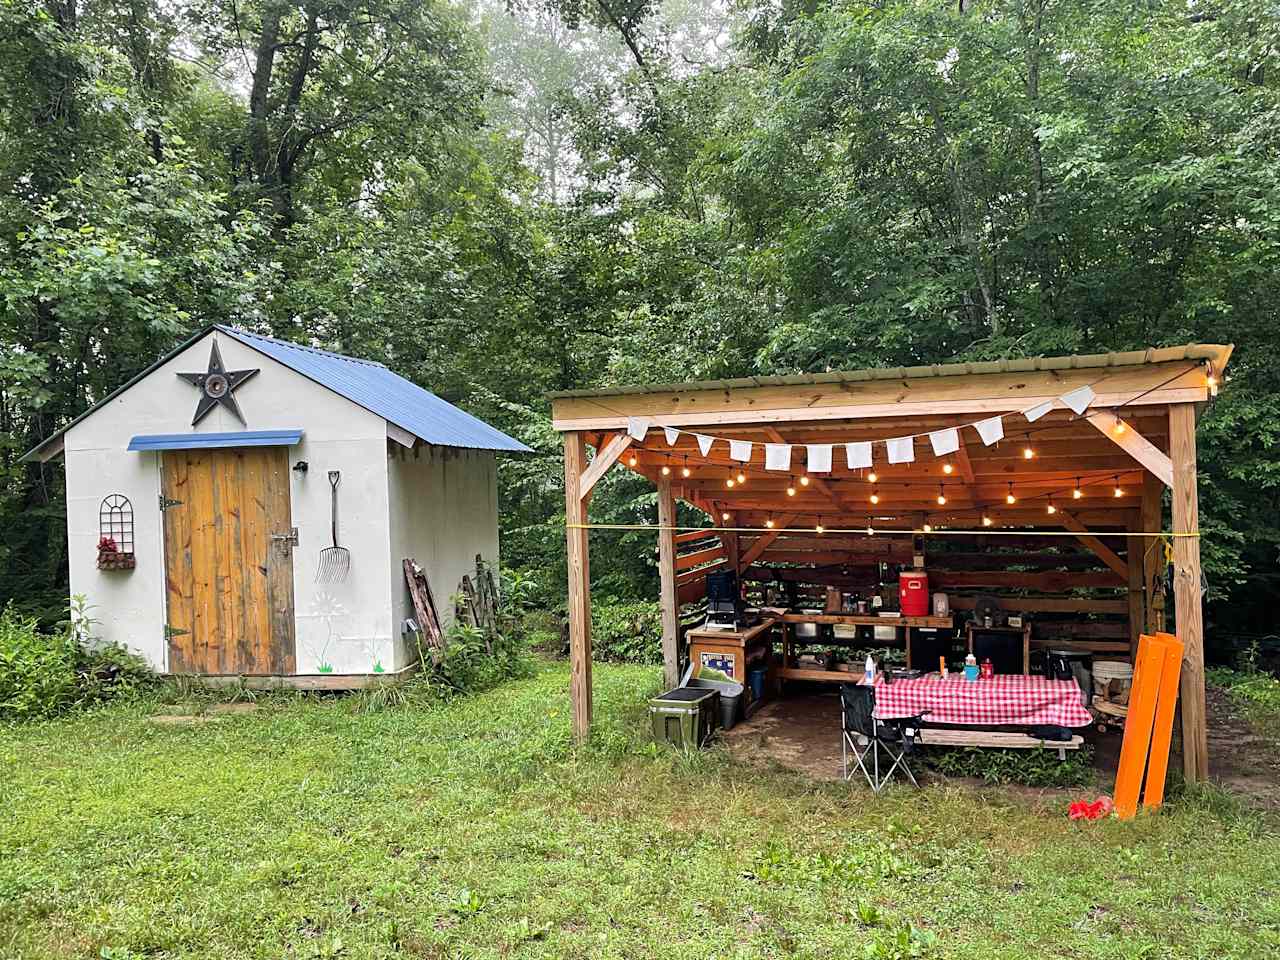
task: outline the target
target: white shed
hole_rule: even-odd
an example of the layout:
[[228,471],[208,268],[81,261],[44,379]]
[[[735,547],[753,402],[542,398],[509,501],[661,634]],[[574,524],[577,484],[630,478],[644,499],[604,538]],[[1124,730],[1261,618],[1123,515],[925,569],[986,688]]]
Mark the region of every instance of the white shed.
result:
[[[448,600],[479,555],[496,568],[498,562],[497,453],[529,452],[527,447],[378,364],[221,326],[211,326],[178,348],[25,455],[39,460],[65,455],[71,593],[87,596],[102,637],[132,649],[162,673],[294,677],[299,685],[354,686],[373,675],[397,673],[416,663],[416,651],[403,626],[414,614],[402,567],[402,558],[414,557],[423,567],[446,627],[453,612]],[[339,551],[322,556],[334,544],[333,513]]]

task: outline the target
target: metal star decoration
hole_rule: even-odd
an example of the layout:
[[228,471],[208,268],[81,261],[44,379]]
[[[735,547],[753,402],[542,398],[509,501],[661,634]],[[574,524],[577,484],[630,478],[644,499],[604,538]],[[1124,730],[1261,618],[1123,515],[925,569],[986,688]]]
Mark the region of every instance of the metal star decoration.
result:
[[215,406],[223,406],[237,417],[242,424],[248,425],[232,393],[260,370],[256,369],[229,371],[225,369],[216,340],[212,346],[207,372],[198,373],[177,373],[179,377],[194,385],[201,393],[191,426],[198,424]]

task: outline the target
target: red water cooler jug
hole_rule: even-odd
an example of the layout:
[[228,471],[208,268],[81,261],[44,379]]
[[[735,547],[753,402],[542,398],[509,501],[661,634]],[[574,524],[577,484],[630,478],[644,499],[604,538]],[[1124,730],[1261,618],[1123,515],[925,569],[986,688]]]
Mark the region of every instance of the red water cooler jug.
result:
[[902,616],[927,616],[929,612],[929,590],[927,574],[923,571],[900,572],[899,583],[899,592],[900,608]]

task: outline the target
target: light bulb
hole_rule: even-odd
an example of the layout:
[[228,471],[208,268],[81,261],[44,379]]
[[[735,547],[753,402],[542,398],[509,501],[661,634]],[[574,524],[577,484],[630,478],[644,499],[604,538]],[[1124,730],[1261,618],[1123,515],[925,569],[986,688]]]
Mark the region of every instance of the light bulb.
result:
[[1016,496],[1011,492],[1006,495],[1006,503],[1011,505],[1016,503]]
[[1072,494],[1073,499],[1081,499],[1083,496],[1083,492],[1077,483],[1077,486],[1073,489]]
[[722,518],[722,521],[727,522],[730,520],[730,515],[727,511],[721,514]]
[[1123,497],[1124,493],[1122,488],[1118,485],[1114,487],[1113,493],[1114,497],[1118,498]]
[[982,518],[982,524],[985,528],[991,526],[993,522],[990,516],[984,515]]
[[869,502],[874,505],[879,503],[880,499],[877,493],[873,492],[869,498]]
[[932,526],[927,522],[923,524],[923,532],[928,533],[932,532]]
[[946,495],[940,493],[937,498],[937,503],[940,505],[945,505],[947,501]]
[[671,472],[669,465],[664,465],[661,469],[661,474],[664,476],[669,476]]
[[1030,460],[1034,458],[1035,454],[1034,450],[1029,446],[1025,446],[1023,452],[1024,459]]
[[775,523],[773,519],[768,519],[765,523],[766,528],[772,529],[774,527]]
[[878,479],[878,475],[873,470],[867,475],[867,480],[871,483],[876,483]]
[[954,466],[950,463],[944,463],[942,467],[944,474],[949,475],[953,474]]
[[731,477],[726,480],[726,487],[732,489],[735,485],[735,480]]
[[1051,515],[1055,514],[1058,511],[1055,505],[1050,502],[1047,506],[1047,513]]
[[631,455],[628,460],[628,466],[635,467],[638,463],[638,459],[635,455]]
[[1115,434],[1120,435],[1126,432],[1127,426],[1122,420],[1117,419],[1114,429]]
[[803,476],[799,479],[802,486],[809,486],[810,481],[808,476]]
[[682,476],[687,478],[691,476],[691,469],[687,465],[682,468]]
[[790,485],[786,488],[786,495],[793,498],[796,494],[796,490],[794,486]]
[[744,472],[739,472],[736,478],[738,483],[741,484],[745,483],[746,478]]
[[815,529],[816,533],[821,534],[823,533],[825,529],[820,521],[816,524]]

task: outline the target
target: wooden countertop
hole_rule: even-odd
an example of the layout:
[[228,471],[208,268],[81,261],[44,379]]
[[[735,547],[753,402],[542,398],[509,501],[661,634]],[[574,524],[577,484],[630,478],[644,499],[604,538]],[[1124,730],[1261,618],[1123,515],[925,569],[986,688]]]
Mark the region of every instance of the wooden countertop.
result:
[[733,631],[698,628],[687,631],[686,636],[689,640],[718,641],[736,644],[744,644],[753,640],[771,628],[779,622],[779,618],[772,614],[763,614],[760,622],[744,630]]
[[785,613],[780,618],[783,622],[795,624],[802,623],[856,625],[925,628],[953,628],[955,622],[951,616],[943,617],[926,616],[922,617],[905,616],[895,617],[885,617],[869,614],[833,614]]

